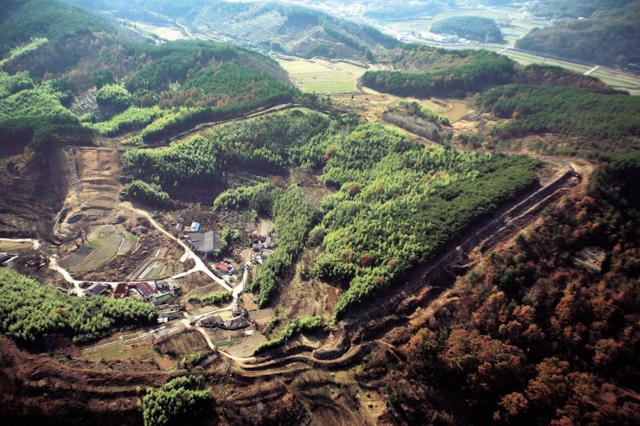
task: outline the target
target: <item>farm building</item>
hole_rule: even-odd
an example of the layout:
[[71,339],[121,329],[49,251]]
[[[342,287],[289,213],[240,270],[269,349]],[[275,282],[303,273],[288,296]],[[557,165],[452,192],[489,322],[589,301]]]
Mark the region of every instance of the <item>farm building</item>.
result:
[[174,295],[178,294],[181,290],[179,286],[173,278],[167,278],[167,279],[156,281],[155,284],[156,290],[160,293],[170,293]]
[[16,259],[18,258],[18,255],[14,255],[5,253],[0,253],[0,266],[11,266]]
[[114,292],[114,298],[122,298],[127,296],[129,291],[129,285],[126,283],[119,283],[116,287],[115,291]]
[[576,254],[574,261],[575,264],[584,268],[590,270],[594,272],[601,273],[607,256],[605,251],[600,248],[596,247],[586,247]]
[[108,284],[101,283],[97,283],[89,287],[85,292],[85,294],[87,297],[103,295],[109,292],[111,288]]
[[218,252],[220,248],[220,241],[219,237],[214,231],[209,231],[204,233],[194,232],[187,234],[187,238],[195,250],[199,255],[207,255]]
[[154,290],[147,282],[136,283],[136,288],[141,295],[145,301],[147,301],[151,300],[154,296],[155,291]]
[[174,296],[174,294],[170,292],[167,292],[163,293],[156,293],[153,297],[154,304],[158,305],[165,304],[171,300]]

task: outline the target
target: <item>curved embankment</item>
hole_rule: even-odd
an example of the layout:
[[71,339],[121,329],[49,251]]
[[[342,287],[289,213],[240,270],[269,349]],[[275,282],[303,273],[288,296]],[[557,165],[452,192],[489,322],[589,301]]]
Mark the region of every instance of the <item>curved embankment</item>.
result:
[[[408,320],[407,316],[399,317],[395,314],[400,310],[411,310],[411,305],[406,302],[440,275],[449,275],[447,280],[449,287],[455,281],[454,274],[448,269],[459,263],[463,255],[479,248],[483,252],[509,237],[532,221],[546,206],[555,201],[570,187],[575,183],[574,178],[580,181],[583,177],[569,165],[546,185],[532,190],[506,206],[459,238],[452,242],[430,263],[414,269],[406,278],[406,284],[393,296],[384,303],[371,303],[357,312],[357,321],[344,327],[351,336],[351,344],[347,351],[332,359],[319,359],[313,356],[310,349],[305,352],[268,358],[237,360],[234,371],[237,375],[248,378],[255,378],[289,374],[293,372],[313,368],[330,370],[346,366],[365,356],[374,345],[387,345],[379,338],[397,326],[406,324]],[[447,287],[434,288],[422,293],[423,303],[429,303]],[[416,298],[415,303],[421,302]]]

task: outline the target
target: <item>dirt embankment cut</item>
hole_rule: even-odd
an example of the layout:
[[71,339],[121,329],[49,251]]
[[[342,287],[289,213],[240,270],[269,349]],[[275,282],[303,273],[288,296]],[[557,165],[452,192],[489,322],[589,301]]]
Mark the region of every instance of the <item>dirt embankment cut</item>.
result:
[[51,155],[43,154],[34,157],[28,153],[6,157],[0,159],[0,236],[22,238],[36,238],[49,239],[51,232],[51,224],[62,203],[54,189],[52,176],[56,173],[50,166],[54,162]]
[[120,160],[118,151],[109,149],[93,148],[75,148],[62,151],[58,161],[63,180],[59,185],[60,191],[65,191],[63,208],[60,213],[55,229],[56,235],[65,240],[76,237],[90,225],[99,223],[107,218],[117,206],[119,194],[122,187],[118,180],[120,173]]

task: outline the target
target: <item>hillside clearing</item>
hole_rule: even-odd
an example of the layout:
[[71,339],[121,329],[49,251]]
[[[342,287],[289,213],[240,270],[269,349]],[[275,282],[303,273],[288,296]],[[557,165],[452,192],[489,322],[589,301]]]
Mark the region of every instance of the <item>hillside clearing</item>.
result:
[[358,81],[368,68],[345,62],[333,62],[322,59],[310,59],[282,57],[276,58],[280,64],[289,74],[294,83],[302,90],[307,92],[326,93],[344,93],[357,91],[357,87]]

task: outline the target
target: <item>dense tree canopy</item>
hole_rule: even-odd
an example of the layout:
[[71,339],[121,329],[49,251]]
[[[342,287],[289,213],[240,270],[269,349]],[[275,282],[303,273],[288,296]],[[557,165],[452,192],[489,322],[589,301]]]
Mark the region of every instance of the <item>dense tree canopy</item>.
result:
[[59,333],[71,337],[76,341],[95,339],[109,334],[118,328],[136,325],[145,325],[155,322],[156,312],[152,305],[137,301],[131,298],[117,299],[98,297],[85,298],[68,296],[6,268],[0,270],[0,329],[4,332],[20,341],[31,344],[39,344],[46,335]]
[[640,46],[634,42],[640,38],[640,29],[637,24],[640,19],[640,3],[636,0],[592,1],[572,1],[548,2],[540,7],[541,11],[548,13],[553,10],[565,9],[557,12],[571,15],[574,19],[562,19],[545,28],[536,28],[515,43],[518,48],[564,58],[574,59],[591,63],[613,65],[638,71],[640,67]]
[[162,184],[211,182],[222,178],[222,171],[224,167],[236,168],[261,173],[281,172],[294,165],[316,166],[322,161],[323,149],[319,141],[331,122],[325,117],[319,114],[294,110],[265,117],[233,123],[214,129],[211,133],[160,149],[142,149],[127,151],[124,157],[125,165],[137,176],[144,178],[158,176]]
[[136,179],[126,185],[122,191],[123,198],[134,201],[139,201],[153,207],[165,207],[171,204],[169,195],[163,191],[160,185],[153,183],[149,183]]
[[596,93],[582,89],[549,85],[524,85],[517,84],[494,88],[481,94],[478,102],[481,107],[494,113],[502,118],[514,118],[513,122],[494,130],[497,136],[520,136],[531,133],[552,132],[562,132],[570,135],[581,136],[594,140],[608,140],[612,146],[623,145],[630,138],[640,136],[640,97],[621,94],[612,94]]
[[473,55],[470,60],[460,65],[438,71],[412,72],[386,71],[367,71],[362,78],[363,84],[376,90],[390,93],[401,96],[425,97],[436,96],[449,96],[453,97],[462,96],[469,92],[477,91],[483,88],[511,81],[515,73],[514,62],[504,56],[490,52],[482,51]]
[[54,134],[82,134],[83,130],[77,117],[62,105],[62,101],[67,98],[68,94],[60,90],[55,81],[37,83],[32,80],[27,73],[19,73],[11,75],[0,70],[0,138],[3,144],[19,145],[31,142],[36,146],[42,146]]
[[430,31],[434,33],[445,34],[452,34],[470,40],[493,43],[502,43],[504,40],[501,30],[493,19],[473,16],[455,16],[434,23],[431,27]]
[[[515,245],[499,249],[485,262],[458,281],[454,290],[458,299],[433,316],[429,324],[413,334],[405,352],[410,362],[407,372],[408,383],[389,379],[388,391],[394,402],[388,418],[403,419],[409,423],[428,416],[445,419],[453,413],[453,423],[492,423],[522,425],[557,424],[636,424],[640,419],[640,402],[637,397],[640,360],[638,356],[640,312],[638,308],[640,263],[637,202],[626,198],[636,194],[615,190],[640,171],[637,155],[617,155],[607,160],[588,195],[574,195],[549,210],[535,228],[518,236]],[[602,265],[579,262],[585,252],[600,251],[607,256]]]
[[77,7],[67,5],[56,0],[5,0],[0,14],[0,23],[3,29],[0,33],[0,55],[4,55],[15,46],[26,43],[33,37],[44,37],[53,41],[59,41],[70,35],[103,30],[108,31],[111,27],[106,21]]
[[202,378],[190,377],[181,377],[173,379],[158,389],[150,389],[142,399],[144,426],[173,426],[189,424],[202,419],[204,414],[212,408],[212,397],[209,390],[203,388]]
[[[529,159],[429,148],[411,142],[401,135],[377,125],[357,125],[349,121],[332,121],[318,114],[291,111],[224,126],[208,135],[166,148],[131,151],[125,154],[125,161],[134,173],[158,177],[164,182],[221,178],[206,170],[214,165],[217,171],[236,166],[243,170],[278,172],[293,166],[304,166],[323,170],[322,181],[339,190],[324,200],[321,210],[322,220],[313,235],[323,235],[322,250],[315,271],[324,279],[341,281],[348,284],[348,290],[339,301],[335,311],[338,316],[393,282],[397,276],[410,267],[426,260],[470,223],[495,209],[497,205],[513,197],[533,182],[536,162]],[[259,292],[261,305],[268,302],[277,282],[289,268],[304,245],[307,234],[316,221],[317,215],[294,186],[285,192],[273,189],[268,183],[256,186],[235,188],[223,193],[215,202],[216,208],[253,208],[274,216],[278,247],[261,268],[253,287]],[[438,120],[420,109],[419,114]]]
[[273,205],[274,229],[276,236],[277,248],[264,262],[259,271],[256,279],[251,288],[259,293],[259,302],[262,306],[267,304],[276,289],[278,278],[287,271],[303,248],[308,233],[317,215],[316,212],[302,196],[298,187],[294,186],[283,192],[278,191],[273,194]]
[[366,125],[358,128],[346,137],[337,139],[334,153],[326,164],[324,178],[327,183],[340,187],[340,191],[326,198],[322,207],[323,218],[320,226],[324,235],[323,252],[317,261],[317,273],[324,278],[350,283],[348,289],[338,302],[334,313],[339,317],[349,308],[363,301],[394,282],[395,278],[409,267],[425,261],[469,224],[493,210],[499,204],[515,196],[534,181],[535,162],[529,159],[455,151],[442,148],[426,148],[410,142],[400,135],[375,125]]

